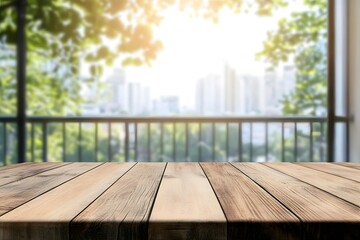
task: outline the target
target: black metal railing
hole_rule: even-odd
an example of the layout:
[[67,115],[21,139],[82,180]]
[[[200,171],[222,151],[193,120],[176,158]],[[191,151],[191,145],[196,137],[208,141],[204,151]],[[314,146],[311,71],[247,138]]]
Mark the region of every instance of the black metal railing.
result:
[[[323,117],[106,117],[27,117],[27,147],[26,151],[27,161],[186,161],[326,161],[326,126],[327,118]],[[1,162],[5,165],[16,161],[16,117],[0,117]]]

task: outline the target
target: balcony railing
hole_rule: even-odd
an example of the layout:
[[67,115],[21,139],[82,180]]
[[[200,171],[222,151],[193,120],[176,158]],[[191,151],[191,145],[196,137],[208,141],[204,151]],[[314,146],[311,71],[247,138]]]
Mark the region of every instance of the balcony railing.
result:
[[[28,117],[26,130],[27,134],[27,146],[26,153],[27,161],[186,161],[326,161],[326,126],[327,118],[323,117],[106,117]],[[16,161],[16,117],[0,117],[0,160],[0,164],[5,165]]]

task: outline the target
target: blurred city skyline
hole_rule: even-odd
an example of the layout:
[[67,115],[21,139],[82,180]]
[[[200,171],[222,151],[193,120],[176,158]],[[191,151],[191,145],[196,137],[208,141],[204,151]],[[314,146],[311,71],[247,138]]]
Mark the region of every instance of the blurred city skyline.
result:
[[[121,57],[111,66],[106,67],[102,78],[97,80],[104,86],[119,89],[108,105],[103,112],[108,115],[117,115],[121,114],[134,115],[268,115],[281,115],[280,101],[284,94],[289,94],[295,85],[295,72],[293,59],[289,59],[288,63],[282,63],[271,72],[266,69],[270,66],[261,59],[256,59],[256,53],[261,51],[263,42],[267,37],[267,32],[277,30],[279,19],[289,16],[291,9],[300,9],[302,5],[294,2],[289,5],[286,11],[279,10],[272,16],[258,16],[252,13],[234,14],[225,8],[219,15],[219,20],[217,24],[201,18],[191,18],[187,14],[174,9],[168,10],[164,15],[163,24],[154,30],[157,37],[162,40],[164,48],[158,55],[157,59],[151,66],[121,67]],[[233,94],[242,94],[241,100],[234,109],[225,106],[225,85],[229,86],[231,80],[226,80],[224,69],[226,65],[237,73],[232,88],[237,88]],[[218,99],[219,110],[210,109],[211,103],[199,103],[199,81],[205,81],[209,78],[216,78],[221,89],[215,92],[210,90],[206,83],[201,84],[210,102]],[[105,104],[104,99],[96,105],[86,104],[81,108],[84,115],[101,113],[96,109]],[[87,76],[88,66],[83,62],[82,75]],[[284,68],[290,68],[292,72],[287,71],[288,82],[284,81]],[[248,96],[241,92],[240,85],[248,87]],[[94,89],[90,90],[85,86],[84,95],[94,94]],[[116,73],[120,68],[122,72],[118,78],[118,86],[116,82]],[[257,85],[263,95],[261,97],[255,89]],[[271,104],[266,104],[268,96],[272,96]],[[268,76],[272,75],[272,83],[269,83]],[[255,80],[253,84],[248,83],[250,78]],[[200,105],[204,105],[206,109],[201,109]],[[252,90],[255,96],[250,97]],[[107,45],[112,46],[109,39]],[[285,86],[282,90],[279,84]],[[117,102],[117,106],[110,106]],[[111,108],[119,110],[110,111]],[[137,94],[139,99],[134,99]]]
[[133,82],[128,80],[125,70],[118,68],[114,69],[113,73],[102,82],[96,81],[90,85],[83,85],[82,95],[85,102],[81,108],[82,115],[95,115],[99,114],[110,115],[144,116],[161,115],[169,116],[176,115],[195,115],[199,116],[230,115],[235,116],[258,115],[282,115],[281,99],[295,89],[295,67],[292,65],[284,65],[275,69],[262,72],[255,74],[240,74],[230,65],[224,62],[222,74],[216,74],[210,73],[196,80],[195,92],[193,98],[194,100],[191,106],[183,104],[184,100],[182,96],[174,94],[154,95],[154,86],[145,85],[140,82]]

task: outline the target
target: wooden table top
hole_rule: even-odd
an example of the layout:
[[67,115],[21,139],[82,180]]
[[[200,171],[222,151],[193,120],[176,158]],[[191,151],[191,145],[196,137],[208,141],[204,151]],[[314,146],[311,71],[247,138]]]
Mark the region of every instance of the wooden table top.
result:
[[360,239],[360,164],[350,163],[24,163],[0,168],[0,240],[33,239],[193,239]]

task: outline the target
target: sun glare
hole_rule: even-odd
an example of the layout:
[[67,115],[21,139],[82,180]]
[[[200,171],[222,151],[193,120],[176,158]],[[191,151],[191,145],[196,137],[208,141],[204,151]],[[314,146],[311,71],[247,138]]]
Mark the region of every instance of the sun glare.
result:
[[266,32],[276,27],[276,23],[275,18],[269,17],[261,17],[250,15],[237,15],[225,9],[220,14],[220,21],[216,24],[209,20],[200,18],[190,17],[185,13],[175,9],[170,9],[165,14],[164,20],[160,27],[155,31],[156,36],[163,41],[164,47],[152,67],[129,68],[127,72],[128,78],[136,81],[140,81],[147,85],[151,85],[153,95],[179,95],[183,100],[182,105],[193,105],[195,96],[195,89],[196,81],[200,78],[210,74],[222,74],[226,62],[243,73],[257,72],[259,68],[263,67],[261,63],[255,60],[255,53],[261,50],[262,42],[266,36]]

